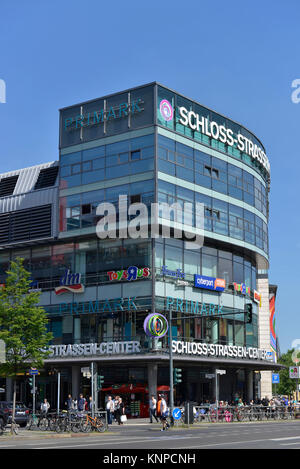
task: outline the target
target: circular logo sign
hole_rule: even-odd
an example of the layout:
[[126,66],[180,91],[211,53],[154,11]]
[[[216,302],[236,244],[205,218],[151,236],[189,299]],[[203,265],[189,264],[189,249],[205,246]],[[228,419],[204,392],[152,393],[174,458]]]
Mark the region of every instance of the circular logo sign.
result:
[[152,337],[160,337],[158,338],[165,336],[168,330],[168,322],[164,315],[158,314],[150,314],[145,318],[144,325],[144,330],[147,336]]
[[168,100],[165,99],[160,102],[160,113],[164,120],[169,121],[173,119],[173,110],[172,106]]

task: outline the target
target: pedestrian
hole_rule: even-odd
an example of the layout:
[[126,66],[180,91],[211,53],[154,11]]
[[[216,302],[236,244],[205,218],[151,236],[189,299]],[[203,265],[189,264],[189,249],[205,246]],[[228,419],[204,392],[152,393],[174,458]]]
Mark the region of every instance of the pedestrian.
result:
[[45,398],[43,403],[41,405],[40,411],[41,409],[41,411],[44,415],[47,414],[50,407],[50,405],[46,398]]
[[118,425],[120,425],[124,422],[121,422],[121,416],[125,414],[125,407],[121,397],[120,396],[116,396],[115,401],[115,406],[114,415],[117,421]]
[[69,411],[74,410],[74,401],[71,395],[72,394],[69,394],[67,400],[65,404],[66,404],[68,412]]
[[119,409],[120,413],[119,411],[120,418],[119,416],[119,421],[118,423],[122,425],[123,425],[123,419],[125,415],[125,405],[121,397],[119,399]]
[[170,426],[167,421],[167,405],[164,394],[160,395],[160,413],[161,417],[162,427],[161,431],[163,431],[167,430]]
[[92,412],[93,410],[93,403],[92,396],[90,396],[89,399],[89,405],[88,403],[89,411]]
[[82,392],[79,397],[77,405],[78,407],[78,411],[84,411],[85,409],[85,397],[84,399]]
[[150,423],[154,423],[152,421],[153,417],[155,418],[156,422],[160,422],[159,421],[156,415],[157,400],[156,400],[154,395],[152,395],[150,400],[149,407],[149,411]]
[[88,398],[84,398],[85,400],[84,406],[84,410],[87,411],[89,410],[89,407]]
[[112,400],[112,396],[108,396],[106,404],[107,418],[108,424],[112,424],[112,420],[114,413],[114,401]]

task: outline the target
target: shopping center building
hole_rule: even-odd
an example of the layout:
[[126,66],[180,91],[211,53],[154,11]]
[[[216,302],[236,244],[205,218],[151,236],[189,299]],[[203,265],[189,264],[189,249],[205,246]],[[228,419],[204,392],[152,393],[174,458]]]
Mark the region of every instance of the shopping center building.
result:
[[[182,383],[175,385],[175,403],[189,400],[200,403],[216,399],[215,370],[223,370],[219,376],[219,399],[231,401],[238,396],[246,400],[271,394],[271,371],[277,369],[270,343],[268,224],[268,196],[270,185],[270,165],[263,145],[254,134],[241,125],[155,82],[132,89],[68,107],[60,110],[59,160],[0,175],[0,283],[5,284],[5,273],[12,258],[21,257],[32,276],[32,289],[41,289],[40,303],[49,316],[49,329],[53,335],[49,356],[37,379],[38,399],[46,397],[56,406],[58,371],[61,379],[61,403],[70,392],[74,397],[91,394],[90,365],[104,378],[103,389],[99,395],[99,405],[109,393],[122,395],[131,407],[132,415],[145,415],[149,395],[169,386],[169,336],[153,338],[147,336],[143,328],[145,317],[151,313],[162,313],[170,322],[174,367],[182,369]],[[139,203],[150,209],[153,202],[189,207],[183,220],[166,216],[161,209],[158,214],[160,236],[147,236],[134,238],[121,228],[119,195],[127,196],[128,206]],[[116,206],[118,226],[114,238],[99,236],[97,228],[104,219],[98,206],[104,202]],[[26,379],[19,377],[18,398],[27,402],[32,398]],[[11,380],[2,381],[8,400],[11,395]],[[202,245],[191,247],[191,235],[202,240]],[[133,221],[132,211],[126,221]]]

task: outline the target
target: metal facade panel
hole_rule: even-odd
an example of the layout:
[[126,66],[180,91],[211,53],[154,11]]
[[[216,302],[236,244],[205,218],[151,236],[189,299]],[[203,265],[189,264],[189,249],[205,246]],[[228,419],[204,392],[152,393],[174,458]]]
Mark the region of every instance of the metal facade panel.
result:
[[[9,177],[17,175],[19,176],[13,195],[15,195],[27,193],[33,190],[41,169],[49,168],[49,167],[58,165],[58,161],[54,161],[38,165],[13,171],[0,174],[0,180]],[[0,200],[1,205],[2,200]]]

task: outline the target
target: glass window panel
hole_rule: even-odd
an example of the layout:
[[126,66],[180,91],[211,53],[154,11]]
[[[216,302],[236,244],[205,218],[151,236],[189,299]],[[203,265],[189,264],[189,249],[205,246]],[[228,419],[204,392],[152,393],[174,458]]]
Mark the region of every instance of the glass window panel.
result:
[[194,153],[195,157],[195,161],[198,162],[200,162],[204,164],[211,165],[211,156],[203,152],[201,152],[197,150],[196,149]]
[[[145,159],[147,160],[133,161],[131,162],[130,167],[130,174],[136,174],[138,173],[147,171],[155,169],[154,168],[154,160],[152,159]],[[161,161],[163,160],[158,160]],[[121,165],[120,168],[122,167]]]
[[88,204],[95,204],[95,206],[104,201],[104,190],[96,190],[98,191],[93,191],[87,192],[82,194],[82,203],[83,205]]
[[230,195],[230,196],[238,199],[241,200],[243,199],[243,194],[242,190],[236,187],[229,185],[228,186],[228,195]]
[[194,192],[188,189],[186,189],[180,186],[176,186],[177,196],[187,201],[194,203]]
[[60,169],[60,177],[69,176],[71,175],[71,167],[69,166],[62,166]]
[[134,150],[143,148],[151,146],[155,145],[154,144],[154,134],[150,134],[150,135],[143,136],[135,138],[130,140],[131,150]]
[[87,162],[83,162],[82,165],[82,171],[90,171],[92,168],[92,161],[85,161]]
[[129,186],[128,184],[124,184],[126,185],[117,186],[109,188],[106,189],[106,200],[109,201],[113,201],[118,200],[119,196],[120,195],[125,194],[129,194]]
[[94,160],[93,160],[92,164],[93,166],[94,171],[96,169],[101,169],[105,167],[105,158],[98,158]]
[[87,184],[97,182],[103,180],[104,180],[104,169],[100,169],[91,172],[83,173],[82,176],[82,184]]
[[60,179],[60,189],[65,189],[76,186],[81,185],[81,174],[79,174],[75,175],[66,177]]
[[167,266],[170,270],[175,270],[179,268],[182,269],[182,250],[183,249],[172,246],[166,245],[165,248],[165,262]]
[[241,264],[237,262],[234,261],[233,264],[233,281],[237,283],[244,283],[244,269],[243,264]]
[[244,346],[244,324],[235,322],[235,345]]
[[203,186],[210,189],[211,187],[211,178],[209,177],[196,172],[195,175],[195,183],[201,186]]
[[130,174],[130,164],[128,163],[129,164],[118,165],[116,169],[116,167],[110,167],[106,168],[105,173],[106,180],[107,179],[112,179],[118,177],[125,176]]
[[194,172],[191,170],[186,169],[180,166],[176,166],[176,176],[179,178],[184,179],[191,182],[194,182]]
[[106,157],[106,165],[107,167],[111,166],[115,166],[119,164],[119,157],[116,153],[115,155],[113,155]]
[[175,175],[175,164],[165,161],[158,159],[158,170],[166,173],[170,175],[176,176]]
[[91,148],[93,149],[84,150],[82,153],[82,161],[90,160],[99,158],[100,157],[104,157],[105,155],[105,146],[99,146],[101,147]]
[[226,280],[226,284],[228,287],[228,284],[232,283],[233,274],[232,273],[232,261],[229,259],[227,259],[219,257],[219,266],[218,275],[220,278],[224,278]]
[[135,183],[130,184],[130,194],[137,194],[150,192],[154,190],[154,184],[153,180],[146,180],[148,181],[143,181]]
[[76,153],[71,153],[64,155],[60,155],[60,164],[63,165],[68,165],[76,163],[79,163],[81,160],[81,152],[74,152]]
[[81,172],[81,164],[75,164],[71,166],[71,173],[73,174],[77,174]]
[[201,269],[200,262],[200,256],[198,252],[192,252],[188,250],[184,250],[184,272],[187,274],[200,274]]
[[202,253],[202,275],[217,277],[217,256],[212,256]]
[[174,152],[175,152],[175,141],[172,140],[166,137],[159,135],[158,136],[158,145],[161,146],[162,146]]
[[107,145],[106,146],[106,154],[107,156],[125,152],[128,152],[129,150],[129,140],[124,140],[126,141],[123,141]]
[[154,146],[150,146],[152,147],[143,148],[141,151],[141,158],[144,159],[150,158],[154,157]]

